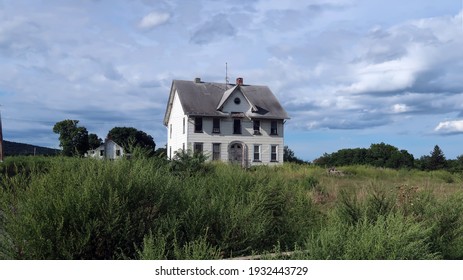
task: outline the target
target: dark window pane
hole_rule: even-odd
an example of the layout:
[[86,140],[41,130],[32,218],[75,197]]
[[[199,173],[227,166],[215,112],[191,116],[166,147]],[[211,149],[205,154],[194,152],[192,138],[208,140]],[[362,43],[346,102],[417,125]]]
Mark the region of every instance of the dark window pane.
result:
[[204,131],[202,127],[203,125],[203,121],[202,117],[196,117],[195,120],[195,132],[199,133]]
[[239,119],[234,119],[234,123],[233,132],[235,134],[241,134],[241,120]]

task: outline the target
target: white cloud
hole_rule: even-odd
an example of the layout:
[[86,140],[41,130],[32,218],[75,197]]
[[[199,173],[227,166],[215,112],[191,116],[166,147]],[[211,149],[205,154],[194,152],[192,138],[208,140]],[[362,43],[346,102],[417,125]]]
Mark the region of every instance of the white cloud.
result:
[[405,104],[394,104],[392,107],[392,112],[395,113],[404,113],[408,111],[409,111],[409,107]]
[[463,133],[463,120],[456,120],[452,121],[448,121],[440,122],[436,128],[434,130],[437,132],[445,134],[452,134]]
[[156,27],[165,23],[170,19],[170,14],[168,13],[156,12],[152,12],[142,18],[138,26],[143,29],[151,29]]

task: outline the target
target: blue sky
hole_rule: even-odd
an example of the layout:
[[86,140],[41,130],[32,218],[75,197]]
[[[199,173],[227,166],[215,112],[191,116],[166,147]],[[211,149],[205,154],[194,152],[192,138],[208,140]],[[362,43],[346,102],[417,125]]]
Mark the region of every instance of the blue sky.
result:
[[373,143],[384,142],[409,151],[416,157],[429,154],[437,143],[448,159],[463,154],[463,28],[462,0],[411,0],[407,1],[359,0],[245,0],[164,0],[118,0],[46,1],[0,0],[0,99],[5,140],[54,147],[59,147],[58,136],[51,131],[55,122],[67,119],[76,119],[91,132],[102,138],[115,126],[133,126],[153,136],[159,148],[166,144],[166,131],[162,121],[172,80],[201,78],[206,81],[220,82],[225,80],[225,65],[227,61],[230,80],[241,76],[247,84],[268,85],[279,99],[292,118],[286,122],[285,142],[299,157],[308,160],[345,148],[368,147]]

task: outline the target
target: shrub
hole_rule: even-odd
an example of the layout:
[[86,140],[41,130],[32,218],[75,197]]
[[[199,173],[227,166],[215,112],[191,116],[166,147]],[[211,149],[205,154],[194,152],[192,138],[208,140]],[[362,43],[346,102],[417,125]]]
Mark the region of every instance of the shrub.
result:
[[367,219],[363,219],[355,224],[348,224],[343,221],[336,219],[320,231],[312,233],[307,240],[305,247],[305,254],[304,258],[311,259],[366,260],[383,260],[414,259],[435,259],[439,256],[431,251],[429,240],[430,232],[422,223],[418,223],[397,214],[390,214],[386,216],[379,216],[377,220],[372,223]]

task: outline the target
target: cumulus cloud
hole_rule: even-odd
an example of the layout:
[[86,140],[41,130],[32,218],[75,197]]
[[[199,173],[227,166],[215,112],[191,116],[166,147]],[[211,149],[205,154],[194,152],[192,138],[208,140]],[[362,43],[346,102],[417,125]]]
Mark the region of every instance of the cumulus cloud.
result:
[[159,12],[154,11],[150,13],[142,18],[138,25],[140,28],[145,29],[152,29],[167,22],[170,18],[171,17],[169,13]]
[[447,121],[441,122],[436,126],[437,127],[433,130],[439,133],[446,134],[459,134],[463,133],[463,120],[454,120],[452,121]]

